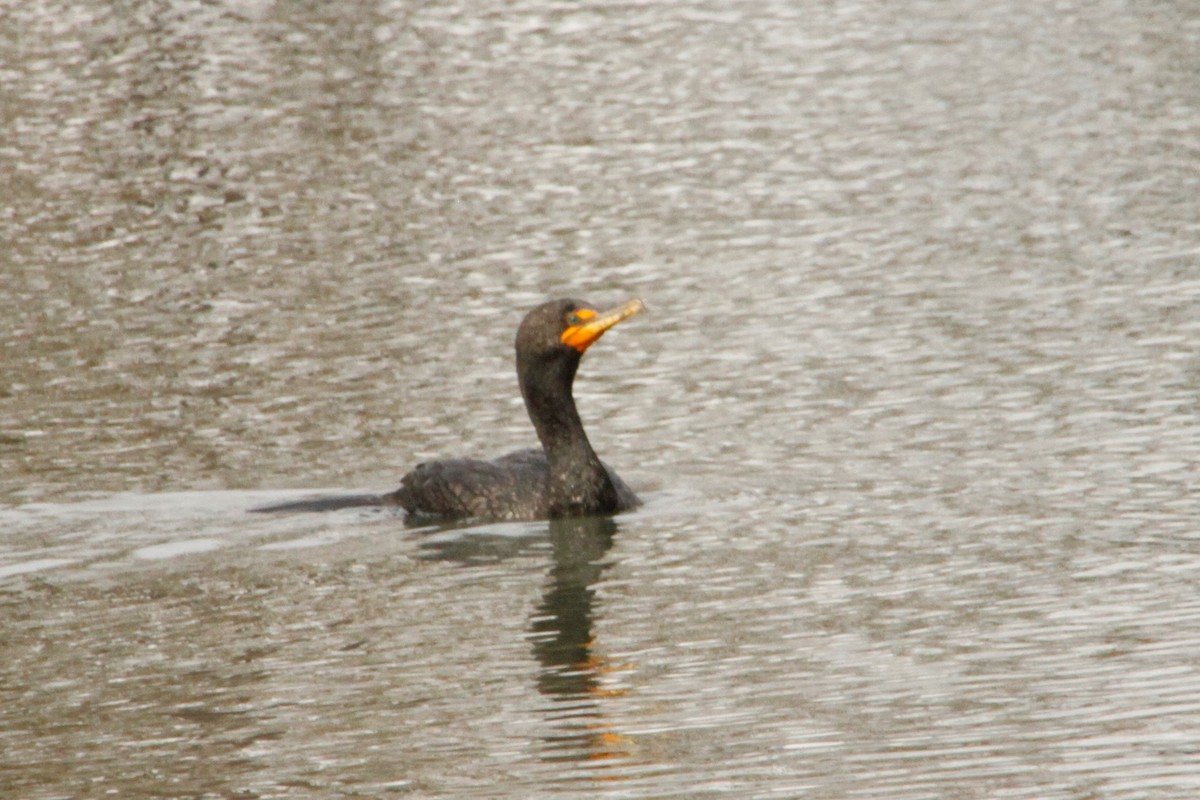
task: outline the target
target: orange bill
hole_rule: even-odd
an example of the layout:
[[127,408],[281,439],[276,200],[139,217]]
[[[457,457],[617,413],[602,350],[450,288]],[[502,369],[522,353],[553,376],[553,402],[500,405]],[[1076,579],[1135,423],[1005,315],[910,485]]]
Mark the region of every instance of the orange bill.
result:
[[635,298],[617,307],[604,311],[596,311],[589,309],[582,309],[576,312],[577,324],[570,325],[562,334],[561,341],[582,353],[609,329],[621,321],[645,309],[643,302]]

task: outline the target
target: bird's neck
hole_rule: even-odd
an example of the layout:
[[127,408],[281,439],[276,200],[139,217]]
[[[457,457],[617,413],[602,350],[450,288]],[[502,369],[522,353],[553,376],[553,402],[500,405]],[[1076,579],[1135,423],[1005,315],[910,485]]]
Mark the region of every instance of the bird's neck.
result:
[[575,365],[570,365],[568,369],[523,376],[521,388],[528,412],[548,460],[550,475],[549,497],[551,516],[573,516],[611,512],[616,507],[616,491],[606,470],[588,440],[572,394]]
[[552,517],[581,516],[614,513],[618,501],[616,490],[606,469],[589,443],[580,425],[577,430],[577,438],[560,438],[550,441],[541,437],[549,468],[549,512]]
[[526,408],[552,468],[557,465],[579,469],[601,464],[589,441],[568,384],[565,392],[543,392],[535,388],[525,393]]

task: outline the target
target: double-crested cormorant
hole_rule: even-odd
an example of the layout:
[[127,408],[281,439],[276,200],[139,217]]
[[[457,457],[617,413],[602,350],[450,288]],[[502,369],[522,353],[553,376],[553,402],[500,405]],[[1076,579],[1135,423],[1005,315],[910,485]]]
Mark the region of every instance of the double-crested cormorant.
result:
[[572,384],[583,353],[611,327],[645,308],[637,298],[605,312],[579,300],[564,299],[548,302],[530,311],[519,325],[515,344],[518,379],[525,405],[541,444],[541,450],[520,450],[491,461],[452,459],[422,463],[402,478],[400,488],[382,499],[398,504],[415,517],[512,519],[517,520],[614,514],[640,505],[636,495],[596,454],[588,440],[574,402]]
[[604,312],[580,300],[564,299],[543,303],[528,313],[519,326],[515,342],[518,379],[525,404],[542,448],[516,451],[492,461],[458,458],[421,463],[402,478],[400,488],[386,495],[360,495],[314,499],[261,508],[255,511],[323,511],[362,506],[397,505],[405,509],[410,519],[456,519],[529,520],[568,517],[609,515],[637,507],[640,503],[631,488],[597,457],[586,435],[573,398],[572,386],[583,352],[613,326],[645,308],[638,298]]

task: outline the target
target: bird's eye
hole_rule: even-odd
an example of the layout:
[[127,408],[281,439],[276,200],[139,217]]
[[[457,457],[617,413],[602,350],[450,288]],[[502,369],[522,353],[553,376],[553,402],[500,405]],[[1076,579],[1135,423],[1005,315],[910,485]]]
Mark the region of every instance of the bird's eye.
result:
[[569,312],[566,316],[566,321],[569,327],[574,327],[579,326],[582,322],[581,316],[576,312]]

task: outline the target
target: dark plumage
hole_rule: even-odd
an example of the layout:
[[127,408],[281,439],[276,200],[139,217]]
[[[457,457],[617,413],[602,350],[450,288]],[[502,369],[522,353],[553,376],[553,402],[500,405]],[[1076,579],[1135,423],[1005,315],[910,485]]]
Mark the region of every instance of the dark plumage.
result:
[[400,488],[387,495],[349,495],[317,498],[252,509],[256,512],[332,511],[345,508],[388,505],[402,506],[413,520],[473,518],[499,520],[522,520],[609,515],[637,507],[641,503],[633,492],[595,453],[587,438],[572,395],[572,386],[583,352],[612,326],[643,309],[642,301],[636,299],[604,312],[578,300],[564,299],[546,303],[530,311],[520,324],[515,341],[518,379],[527,410],[542,446],[541,450],[520,450],[490,461],[459,458],[422,463],[402,478]]
[[402,506],[411,516],[442,519],[473,518],[518,520],[613,514],[639,506],[637,496],[594,452],[584,430],[572,394],[573,381],[583,352],[613,325],[644,308],[637,299],[604,313],[581,301],[567,299],[548,302],[527,313],[516,335],[516,365],[522,397],[543,449],[515,451],[492,461],[453,459],[423,463],[404,476],[398,489],[381,500]]

